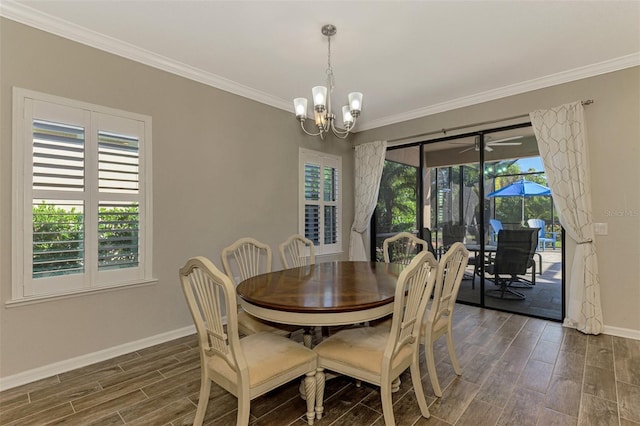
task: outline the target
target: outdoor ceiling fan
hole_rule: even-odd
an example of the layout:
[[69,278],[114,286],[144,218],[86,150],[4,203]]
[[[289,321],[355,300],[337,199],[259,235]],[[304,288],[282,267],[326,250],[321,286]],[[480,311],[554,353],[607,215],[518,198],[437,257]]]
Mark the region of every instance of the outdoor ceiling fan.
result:
[[[508,142],[515,140],[523,138],[523,136],[515,136],[503,138],[502,139],[492,140],[488,137],[485,138],[485,151],[489,152],[493,151],[493,146],[515,146],[523,144],[521,141],[517,142]],[[474,146],[464,149],[458,153],[463,153],[471,150],[480,151],[480,139],[481,138],[477,137],[474,142]]]

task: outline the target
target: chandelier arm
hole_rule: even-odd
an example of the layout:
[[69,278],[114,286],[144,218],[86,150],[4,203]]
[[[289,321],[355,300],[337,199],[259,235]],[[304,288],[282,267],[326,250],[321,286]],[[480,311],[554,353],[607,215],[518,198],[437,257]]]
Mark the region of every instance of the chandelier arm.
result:
[[307,135],[312,136],[321,136],[321,138],[323,138],[323,134],[324,132],[320,130],[316,133],[312,133],[307,131],[304,126],[304,121],[301,120],[300,123],[302,129]]
[[346,138],[350,133],[350,129],[344,130],[337,129],[333,123],[332,121],[331,129],[334,135],[339,138],[342,139],[346,139]]
[[349,132],[342,134],[338,134],[335,132],[334,131],[334,136],[340,139],[345,139],[349,136]]

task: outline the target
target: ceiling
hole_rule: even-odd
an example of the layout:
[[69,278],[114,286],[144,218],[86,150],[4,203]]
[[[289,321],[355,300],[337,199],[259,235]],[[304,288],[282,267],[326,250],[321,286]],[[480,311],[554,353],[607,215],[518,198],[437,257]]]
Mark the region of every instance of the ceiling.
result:
[[640,65],[640,1],[246,1],[117,1],[113,0],[69,1],[3,1],[0,10],[2,16],[286,110],[293,111],[293,97],[311,97],[311,86],[326,84],[327,41],[320,31],[323,24],[337,25],[337,34],[332,40],[332,63],[335,75],[334,110],[346,103],[347,92],[360,91],[364,93],[362,116],[358,120],[356,130],[368,129],[629,67]]

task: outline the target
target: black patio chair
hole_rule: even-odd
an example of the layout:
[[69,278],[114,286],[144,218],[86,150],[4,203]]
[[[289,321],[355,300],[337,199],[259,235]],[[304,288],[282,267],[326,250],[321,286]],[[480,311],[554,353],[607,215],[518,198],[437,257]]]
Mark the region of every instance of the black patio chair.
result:
[[[494,283],[501,288],[487,291],[487,296],[505,299],[520,300],[525,299],[525,295],[513,288],[529,288],[535,284],[536,266],[533,256],[537,245],[538,228],[516,230],[501,230],[498,234],[498,241],[495,256],[487,267],[486,272],[494,276]],[[531,280],[526,280],[522,276],[527,274],[528,269],[532,268]]]

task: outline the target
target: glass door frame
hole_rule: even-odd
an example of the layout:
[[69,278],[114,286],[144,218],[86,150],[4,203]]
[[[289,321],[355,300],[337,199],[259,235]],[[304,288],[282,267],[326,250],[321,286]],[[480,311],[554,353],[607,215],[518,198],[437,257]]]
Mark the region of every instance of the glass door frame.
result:
[[[424,232],[425,228],[424,217],[421,213],[424,206],[424,196],[425,192],[424,183],[425,166],[424,161],[424,147],[430,144],[471,137],[478,137],[480,147],[485,148],[485,135],[502,131],[528,127],[532,126],[530,122],[482,130],[411,143],[390,147],[386,150],[393,150],[419,146],[419,153],[418,186],[417,195],[418,204],[417,217],[417,224],[419,237],[424,239]],[[459,303],[481,307],[494,310],[548,320],[561,322],[565,316],[566,306],[565,286],[566,280],[566,271],[565,234],[561,231],[561,252],[562,256],[561,275],[561,319],[553,319],[533,314],[526,314],[499,307],[487,306],[485,302],[485,286],[484,279],[480,279],[480,302],[476,303],[469,301],[456,301]],[[478,154],[479,165],[478,170],[479,206],[479,240],[480,246],[479,259],[484,259],[485,253],[484,249],[486,232],[485,217],[485,149],[479,149]],[[376,216],[374,211],[371,221],[371,233],[370,243],[371,260],[376,262]],[[479,275],[484,278],[485,272],[485,264],[481,261]]]

